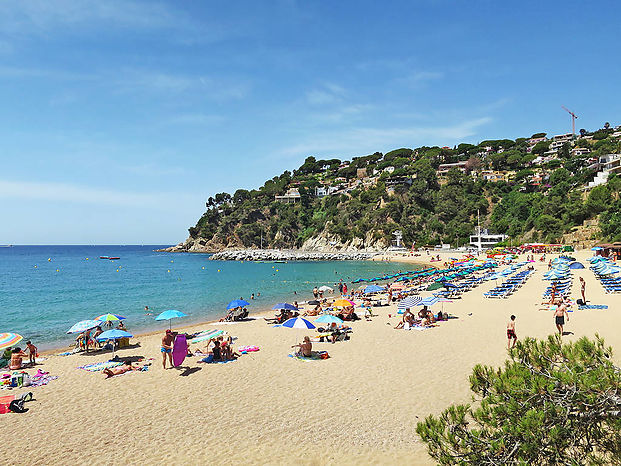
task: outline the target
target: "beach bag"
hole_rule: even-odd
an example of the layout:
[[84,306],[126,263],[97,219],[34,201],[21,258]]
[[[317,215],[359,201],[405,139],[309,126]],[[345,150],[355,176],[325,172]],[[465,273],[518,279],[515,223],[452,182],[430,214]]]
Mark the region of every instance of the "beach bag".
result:
[[584,305],[586,303],[581,299],[580,298],[576,300],[576,304],[580,306]]
[[20,399],[20,400],[12,400],[8,407],[9,411],[11,411],[15,413],[24,413],[28,411],[28,410],[29,409],[24,407],[24,401]]

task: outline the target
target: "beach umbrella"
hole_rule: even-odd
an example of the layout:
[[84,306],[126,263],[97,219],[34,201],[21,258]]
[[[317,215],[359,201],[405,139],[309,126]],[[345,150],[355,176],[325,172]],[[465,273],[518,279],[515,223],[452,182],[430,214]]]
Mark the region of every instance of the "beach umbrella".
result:
[[81,333],[94,328],[101,325],[101,321],[95,320],[84,320],[79,322],[78,322],[71,327],[67,332],[68,334],[75,333]]
[[439,302],[439,298],[435,296],[432,296],[424,298],[416,305],[423,306],[431,306]]
[[[131,333],[124,331],[116,329],[111,329],[113,330],[108,330],[100,334],[96,339],[99,341],[104,341],[113,340],[115,341],[124,338],[132,338],[133,336]],[[115,349],[116,345],[113,345],[113,357],[114,359]]]
[[297,317],[299,318],[293,318],[289,319],[282,324],[282,327],[301,329],[312,329],[316,328],[314,324],[307,320],[303,318]]
[[364,293],[366,294],[379,292],[384,291],[384,288],[380,286],[376,285],[369,285],[364,289]]
[[592,247],[591,250],[594,251],[600,251],[604,249],[601,247]]
[[298,309],[298,308],[291,304],[287,303],[279,303],[275,305],[274,304],[273,310],[289,310],[294,311]]
[[109,313],[98,316],[93,320],[95,320],[103,322],[118,321],[126,319],[126,317]]
[[405,298],[399,302],[397,308],[400,310],[407,309],[405,308],[410,308],[418,304],[423,299],[419,296],[410,296]]
[[355,306],[355,303],[349,300],[344,298],[339,298],[341,299],[336,300],[334,304],[332,305],[335,307],[344,307]]
[[325,314],[315,320],[314,323],[324,323],[328,324],[335,323],[338,325],[343,324],[343,320],[335,316],[329,314]]
[[20,335],[15,333],[8,332],[6,333],[0,333],[0,349],[9,348],[15,345],[20,342],[24,338]]
[[226,309],[228,310],[233,309],[239,307],[243,307],[249,305],[250,305],[250,303],[244,300],[240,299],[237,299],[232,301],[227,305]]
[[162,320],[168,320],[169,322],[169,328],[171,328],[171,319],[176,318],[184,317],[188,316],[184,313],[180,311],[176,310],[168,310],[163,312],[156,317],[155,316],[155,320],[159,321]]
[[584,265],[579,262],[574,262],[568,266],[570,267],[568,268],[573,269],[583,269],[585,268]]
[[324,292],[332,292],[333,290],[333,288],[324,285],[324,286],[319,287],[318,290]]
[[227,333],[222,330],[215,329],[203,332],[202,332],[193,338],[189,339],[189,343],[198,343],[211,339],[216,338],[221,335],[225,333]]
[[431,284],[426,288],[426,291],[433,291],[443,287],[443,286],[442,282],[435,282]]

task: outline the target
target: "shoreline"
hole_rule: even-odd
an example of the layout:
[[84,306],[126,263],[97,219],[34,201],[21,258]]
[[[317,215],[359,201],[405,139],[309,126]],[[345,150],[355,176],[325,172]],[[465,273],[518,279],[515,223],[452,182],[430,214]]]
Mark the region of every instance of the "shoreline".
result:
[[[476,363],[499,368],[507,358],[506,323],[511,314],[516,315],[517,338],[545,338],[556,331],[552,312],[541,309],[542,293],[549,283],[541,279],[548,262],[534,262],[535,274],[507,299],[486,299],[483,294],[498,285],[494,280],[486,281],[459,298],[436,306],[455,317],[423,331],[397,330],[397,304],[373,308],[373,318],[348,323],[353,330],[349,341],[313,342],[313,351],[328,351],[329,359],[303,362],[288,356],[305,335],[316,335],[314,330],[275,328],[261,319],[274,311],[257,307],[252,320],[223,325],[212,319],[194,323],[178,322],[177,331],[223,330],[235,338],[234,347],[257,345],[261,350],[243,355],[234,362],[223,364],[199,364],[197,356],[187,358],[179,368],[163,370],[160,342],[166,322],[159,331],[140,332],[132,342],[141,344],[115,351],[120,358],[142,358],[151,364],[148,370],[106,379],[102,372],[87,372],[79,366],[108,361],[113,352],[79,353],[64,357],[52,355],[27,373],[42,369],[59,378],[42,387],[5,392],[10,395],[31,390],[35,396],[27,414],[8,414],[6,425],[8,438],[33,428],[52,433],[64,442],[50,443],[46,436],[35,436],[22,455],[23,462],[65,464],[101,456],[101,445],[122,444],[114,460],[130,463],[170,462],[170,449],[153,442],[153,431],[166,432],[180,439],[175,448],[174,464],[193,464],[203,458],[224,464],[434,464],[425,445],[416,434],[416,423],[431,414],[436,415],[451,405],[470,402],[469,376]],[[608,305],[608,310],[573,310],[569,316],[563,341],[599,334],[615,351],[612,356],[616,364],[621,360],[621,335],[617,331],[621,318],[617,311],[621,301],[620,294],[606,294],[586,263],[587,251],[572,254],[588,268],[573,270],[572,298],[579,297],[579,277],[585,277],[589,302]],[[84,423],[94,415],[93,399],[113,400],[112,409],[95,409],[97,422]],[[346,405],[345,412],[326,402],[325,394],[337,394]],[[12,446],[7,442],[0,446],[0,454],[9,458]],[[206,422],[215,424],[217,429],[205,429]],[[347,435],[325,435],[331,432],[347,432]],[[189,343],[193,351],[204,345]],[[299,301],[310,295],[298,294]]]

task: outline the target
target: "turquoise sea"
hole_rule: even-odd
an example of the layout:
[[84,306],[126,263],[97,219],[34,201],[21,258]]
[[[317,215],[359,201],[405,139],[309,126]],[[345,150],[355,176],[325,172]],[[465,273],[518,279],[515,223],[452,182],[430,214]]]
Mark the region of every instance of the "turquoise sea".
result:
[[[187,254],[159,253],[153,251],[168,245],[128,246],[22,246],[0,247],[0,332],[16,332],[43,348],[63,346],[74,339],[65,331],[76,322],[110,312],[127,317],[126,323],[131,332],[165,329],[167,323],[154,321],[154,316],[145,315],[144,306],[148,306],[155,315],[167,309],[179,309],[190,316],[173,322],[173,326],[214,319],[222,316],[229,301],[242,297],[248,301],[253,292],[257,297],[249,307],[250,311],[270,309],[277,302],[309,299],[313,286],[332,285],[340,279],[348,282],[357,278],[368,278],[403,270],[405,265],[366,261],[267,263],[210,261],[207,254]],[[99,260],[99,256],[119,256],[119,260]]]

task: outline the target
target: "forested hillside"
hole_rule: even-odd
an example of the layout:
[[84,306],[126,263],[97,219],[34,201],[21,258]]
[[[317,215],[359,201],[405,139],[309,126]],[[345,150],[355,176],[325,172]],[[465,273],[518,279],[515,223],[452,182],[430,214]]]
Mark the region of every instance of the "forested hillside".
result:
[[239,189],[232,194],[220,193],[208,199],[205,212],[194,227],[189,228],[190,236],[182,248],[214,251],[229,247],[265,247],[288,248],[326,244],[338,247],[384,247],[388,245],[395,230],[402,230],[406,246],[445,243],[464,245],[473,232],[479,213],[482,226],[499,233],[510,234],[512,241],[556,241],[587,219],[599,218],[600,239],[621,241],[621,175],[616,175],[621,149],[621,130],[607,125],[592,133],[582,130],[580,136],[562,135],[548,138],[544,132],[525,138],[481,141],[478,145],[462,144],[455,147],[436,147],[402,148],[383,154],[378,152],[348,161],[307,158],[302,166],[292,172],[287,171],[267,181],[258,189]]

